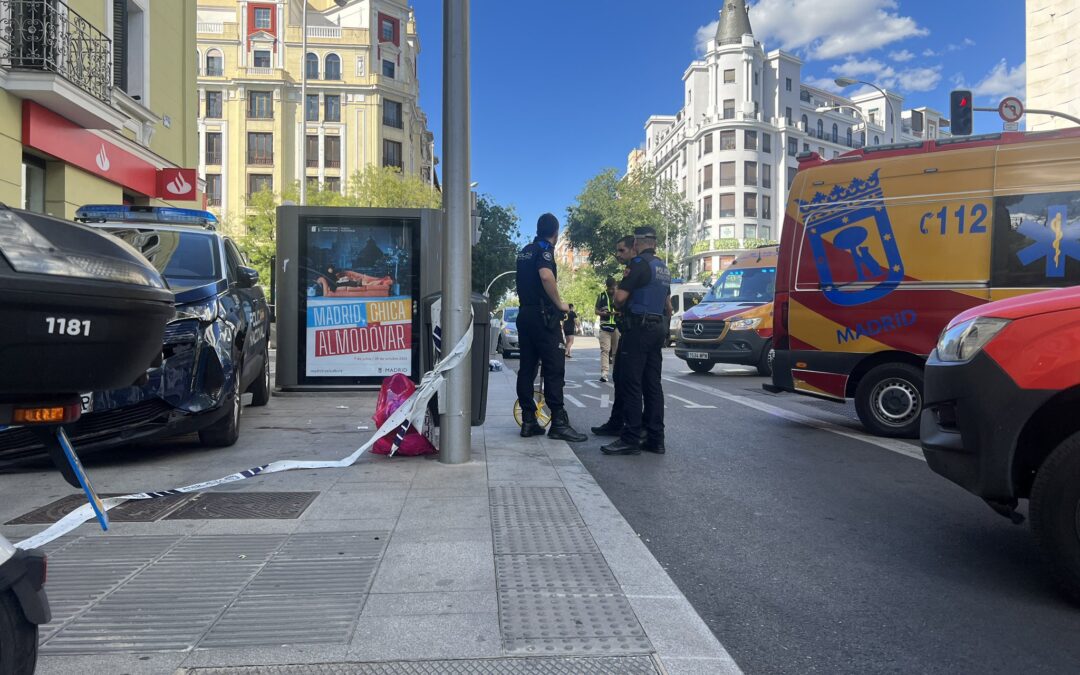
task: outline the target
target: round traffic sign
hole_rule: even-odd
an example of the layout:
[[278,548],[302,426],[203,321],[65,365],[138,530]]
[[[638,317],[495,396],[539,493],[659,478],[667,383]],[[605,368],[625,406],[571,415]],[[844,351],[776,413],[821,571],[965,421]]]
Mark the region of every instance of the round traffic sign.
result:
[[1024,107],[1022,101],[1015,97],[1007,97],[1000,102],[998,109],[999,115],[1005,122],[1010,123],[1018,122],[1024,114]]

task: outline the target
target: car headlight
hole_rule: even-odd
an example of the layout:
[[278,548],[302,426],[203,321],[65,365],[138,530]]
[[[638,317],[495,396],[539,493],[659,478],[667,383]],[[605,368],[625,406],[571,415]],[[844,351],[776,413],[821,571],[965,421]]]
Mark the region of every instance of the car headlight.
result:
[[188,319],[194,318],[204,323],[208,323],[214,321],[218,315],[218,302],[216,296],[196,303],[182,305],[177,307],[175,320]]
[[939,360],[945,362],[964,362],[969,361],[973,358],[1010,322],[1006,319],[983,317],[979,317],[955,325],[945,330],[939,339],[937,347],[937,355]]
[[730,322],[729,326],[729,330],[738,331],[742,331],[755,329],[761,322],[761,318],[750,318],[746,319],[738,319]]
[[506,327],[503,330],[503,332],[506,336],[513,337],[517,335],[517,331],[516,328]]

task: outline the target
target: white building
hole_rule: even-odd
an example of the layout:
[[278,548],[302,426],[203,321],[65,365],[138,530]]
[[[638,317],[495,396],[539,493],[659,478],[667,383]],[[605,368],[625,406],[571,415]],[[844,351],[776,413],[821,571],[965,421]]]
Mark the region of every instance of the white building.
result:
[[[1075,0],[1026,0],[1026,108],[1055,110],[1080,117],[1080,40],[1076,39],[1080,31],[1080,4]],[[1026,116],[1026,128],[1034,131],[1076,126],[1063,118],[1041,115]]]
[[715,38],[709,42],[703,59],[692,62],[683,75],[684,98],[681,110],[674,116],[651,116],[646,123],[645,161],[677,186],[696,209],[687,240],[681,243],[684,259],[680,272],[695,278],[715,275],[741,251],[779,240],[787,189],[798,167],[797,154],[813,151],[829,159],[855,148],[936,137],[948,123],[938,112],[925,108],[902,112],[903,97],[894,92],[864,94],[850,99],[801,83],[801,59],[779,50],[767,53],[752,33],[749,14],[744,0],[726,0]]

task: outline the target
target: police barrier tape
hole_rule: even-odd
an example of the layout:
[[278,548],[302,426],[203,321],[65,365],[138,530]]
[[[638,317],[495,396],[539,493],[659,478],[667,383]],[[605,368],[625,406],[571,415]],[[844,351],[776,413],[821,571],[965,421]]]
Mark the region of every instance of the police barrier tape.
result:
[[[318,469],[343,468],[351,466],[380,438],[411,425],[419,428],[423,422],[428,403],[445,379],[445,373],[459,364],[467,353],[473,338],[473,326],[471,321],[468,330],[452,351],[441,359],[432,370],[426,373],[414,393],[386,419],[367,442],[347,457],[333,461],[280,460],[234,473],[220,478],[178,488],[160,491],[136,493],[101,500],[106,511],[130,500],[146,500],[201,491],[220,485],[239,481],[265,474],[300,469]],[[95,516],[92,506],[87,502],[45,530],[16,544],[18,548],[26,550],[42,546],[68,533]],[[395,442],[390,455],[398,448]]]

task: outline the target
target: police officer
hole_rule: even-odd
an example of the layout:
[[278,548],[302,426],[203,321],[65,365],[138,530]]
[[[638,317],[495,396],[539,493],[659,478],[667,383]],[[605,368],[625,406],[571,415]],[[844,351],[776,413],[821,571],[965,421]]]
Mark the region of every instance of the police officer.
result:
[[[623,429],[623,398],[621,394],[620,379],[620,359],[618,345],[619,340],[613,340],[614,362],[613,367],[614,397],[610,417],[604,424],[590,428],[594,435],[620,437]],[[633,236],[625,236],[617,242],[615,256],[620,263],[625,266],[623,276],[629,273],[629,263],[635,256],[634,248],[635,240]],[[616,333],[620,339],[626,327],[623,314],[616,313]],[[616,291],[611,294],[613,305]]]
[[570,307],[561,299],[557,285],[557,271],[553,253],[559,230],[558,218],[548,212],[538,218],[535,240],[523,248],[517,258],[517,291],[520,303],[517,325],[519,336],[520,357],[517,381],[517,393],[522,411],[521,437],[540,435],[544,432],[537,422],[533,388],[538,366],[542,362],[545,401],[552,414],[548,437],[577,443],[587,440],[587,436],[575,430],[570,424],[563,400],[565,361],[560,346],[562,340],[561,319]]
[[[661,383],[662,349],[667,338],[670,315],[670,274],[665,262],[655,256],[656,232],[653,227],[638,227],[634,231],[636,256],[631,260],[629,270],[616,291],[615,304],[624,314],[626,330],[620,341],[618,370],[622,401],[624,427],[618,440],[600,449],[607,455],[637,455],[642,450],[664,454],[664,403]],[[642,443],[641,434],[644,429],[646,440]]]

